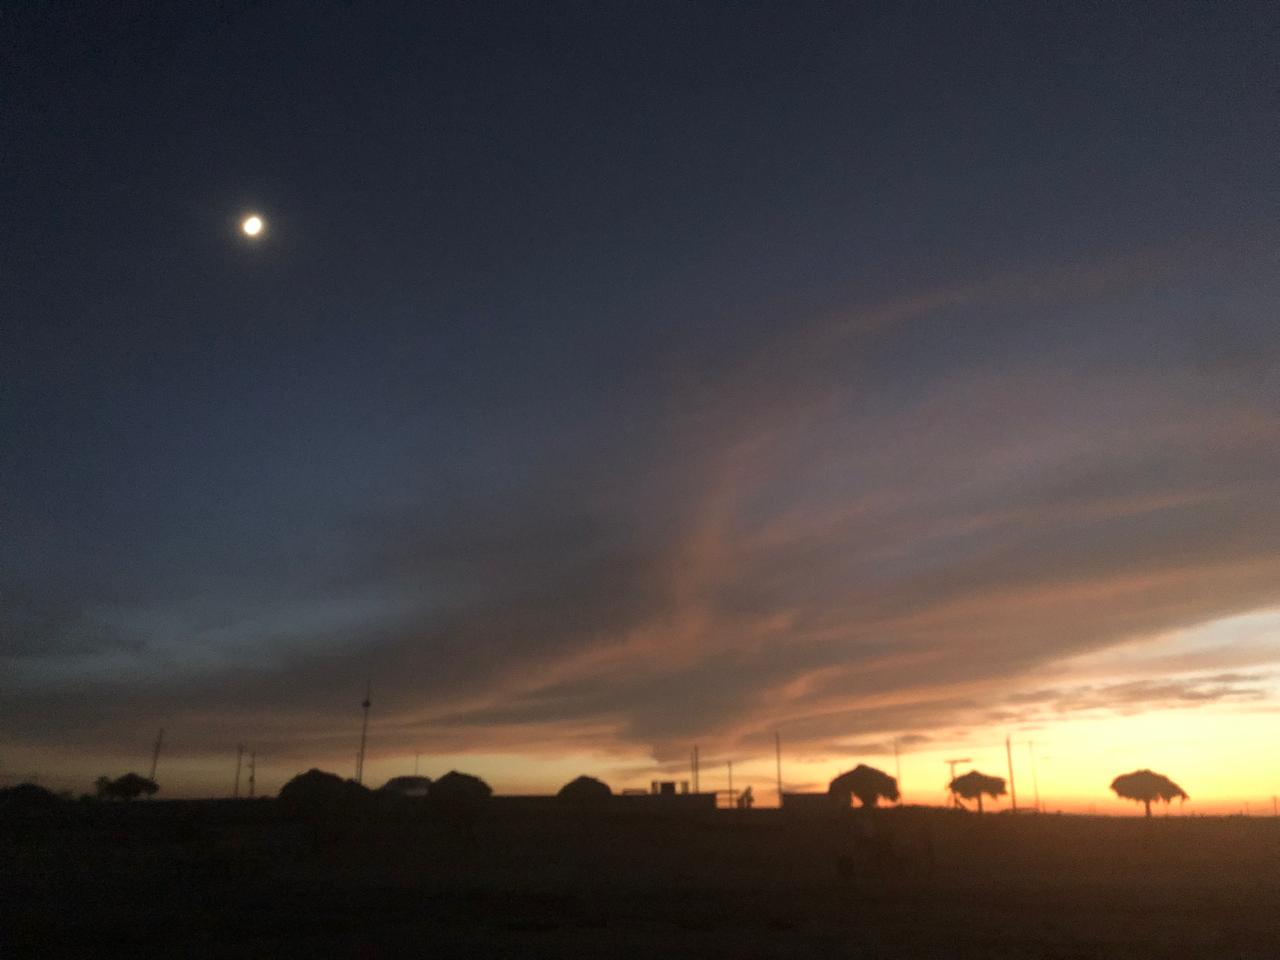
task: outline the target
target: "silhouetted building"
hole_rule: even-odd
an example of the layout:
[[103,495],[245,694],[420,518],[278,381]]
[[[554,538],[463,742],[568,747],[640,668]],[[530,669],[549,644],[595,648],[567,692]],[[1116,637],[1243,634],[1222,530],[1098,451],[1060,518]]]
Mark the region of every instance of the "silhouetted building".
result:
[[614,798],[615,804],[623,809],[670,813],[689,813],[714,811],[717,805],[715,793],[690,793],[688,781],[652,781],[649,792],[625,790]]

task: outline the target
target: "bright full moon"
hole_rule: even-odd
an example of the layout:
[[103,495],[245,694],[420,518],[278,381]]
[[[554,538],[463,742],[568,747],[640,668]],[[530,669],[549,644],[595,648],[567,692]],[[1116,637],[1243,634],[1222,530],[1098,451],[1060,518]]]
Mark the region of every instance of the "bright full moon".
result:
[[250,215],[242,221],[241,227],[244,234],[250,237],[255,237],[259,235],[264,228],[264,221],[257,215]]

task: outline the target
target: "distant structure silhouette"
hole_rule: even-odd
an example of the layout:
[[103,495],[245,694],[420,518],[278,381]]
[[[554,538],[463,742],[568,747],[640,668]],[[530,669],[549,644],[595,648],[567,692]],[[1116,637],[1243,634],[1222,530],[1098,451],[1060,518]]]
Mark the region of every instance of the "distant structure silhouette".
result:
[[1004,778],[982,774],[974,769],[950,781],[948,789],[957,800],[957,805],[963,807],[959,802],[960,798],[976,802],[979,814],[984,813],[983,802],[984,795],[994,799],[1006,794],[1006,787]]
[[1151,818],[1151,803],[1155,800],[1160,800],[1167,804],[1176,798],[1183,802],[1189,798],[1185,791],[1177,784],[1164,775],[1144,768],[1130,773],[1118,776],[1111,782],[1111,789],[1121,798],[1140,802],[1144,804],[1146,818]]
[[425,798],[431,794],[432,782],[429,777],[414,775],[403,775],[391,778],[380,788],[378,792],[385,795],[391,795],[410,798]]
[[864,808],[874,808],[882,798],[893,803],[899,799],[899,792],[896,779],[881,770],[860,763],[853,769],[841,774],[832,780],[828,789],[828,794],[836,805],[842,809],[851,806],[852,800],[855,796]]
[[584,807],[596,807],[606,805],[613,796],[612,791],[608,785],[599,779],[583,775],[567,783],[558,791],[557,796],[561,801]]

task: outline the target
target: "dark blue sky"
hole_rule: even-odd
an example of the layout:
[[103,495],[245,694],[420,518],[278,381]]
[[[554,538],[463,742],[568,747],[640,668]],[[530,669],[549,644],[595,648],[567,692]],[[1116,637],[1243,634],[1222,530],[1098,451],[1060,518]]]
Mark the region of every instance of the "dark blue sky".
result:
[[[686,734],[746,743],[783,718],[817,745],[867,728],[817,676],[891,689],[906,677],[867,673],[886,651],[933,650],[934,684],[1014,678],[1055,657],[1274,603],[1277,514],[1280,19],[1273,4],[1063,6],[581,4],[11,6],[0,17],[0,436],[3,440],[0,653],[7,662],[4,722],[14,749],[100,750],[164,721],[198,751],[237,741],[247,704],[272,704],[256,721],[280,756],[348,751],[321,705],[374,673],[391,749],[427,739],[439,750],[504,743],[638,745],[668,758]],[[1033,614],[992,600],[1023,590],[1046,597],[1088,575],[1116,583],[1174,568],[1203,574],[1155,595],[1091,604],[1067,631],[1014,629]],[[971,610],[972,643],[915,615],[954,603]],[[952,716],[919,704],[882,727],[929,731]],[[235,229],[248,210],[268,218],[266,237],[248,244]]]

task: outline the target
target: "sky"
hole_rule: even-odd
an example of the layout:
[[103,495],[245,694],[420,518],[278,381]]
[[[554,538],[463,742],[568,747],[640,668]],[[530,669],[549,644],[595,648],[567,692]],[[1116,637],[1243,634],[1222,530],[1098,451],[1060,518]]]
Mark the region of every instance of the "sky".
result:
[[[1150,765],[1184,785],[1190,812],[1261,810],[1280,786],[1280,108],[1280,12],[1273,4],[1059,5],[483,3],[459,4],[6,5],[0,18],[0,773],[80,792],[99,774],[146,768],[160,727],[164,796],[225,795],[240,742],[256,750],[263,793],[311,766],[353,773],[366,681],[373,690],[366,778],[468,769],[504,792],[548,792],[581,772],[625,788],[688,775],[690,750],[699,745],[704,788],[750,785],[762,804],[775,800],[774,734],[780,737],[785,789],[812,790],[859,761],[900,773],[907,802],[942,803],[948,758],[1005,776],[1010,737],[1020,803],[1135,814],[1106,789],[1114,775]],[[252,213],[267,225],[252,241],[238,227]]]

